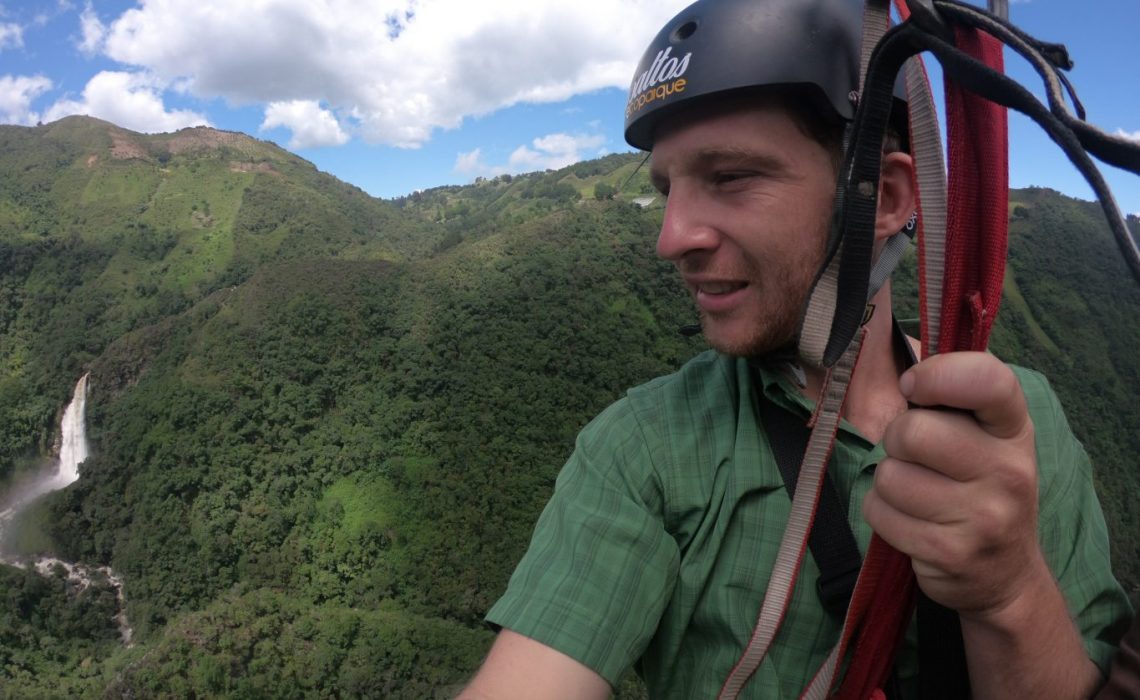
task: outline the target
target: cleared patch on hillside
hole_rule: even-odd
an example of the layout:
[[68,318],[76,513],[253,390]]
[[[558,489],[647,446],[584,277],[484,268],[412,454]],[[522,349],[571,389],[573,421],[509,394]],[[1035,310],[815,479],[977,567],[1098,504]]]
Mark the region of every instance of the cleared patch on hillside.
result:
[[1015,311],[1023,316],[1030,334],[1039,344],[1050,352],[1060,354],[1061,350],[1049,335],[1041,326],[1028,305],[1018,285],[1012,268],[1007,265],[1003,286],[1003,295],[1005,300]]

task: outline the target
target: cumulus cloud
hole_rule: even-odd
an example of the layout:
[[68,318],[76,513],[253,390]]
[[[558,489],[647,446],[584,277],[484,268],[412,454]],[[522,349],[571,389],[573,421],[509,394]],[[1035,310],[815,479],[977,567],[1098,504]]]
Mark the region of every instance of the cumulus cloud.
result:
[[193,95],[208,99],[222,97],[235,104],[318,102],[368,142],[414,148],[426,142],[436,130],[457,127],[465,117],[484,114],[522,102],[550,102],[606,87],[628,87],[633,67],[653,31],[690,0],[497,0],[493,4],[458,0],[266,0],[256,3],[234,3],[230,0],[147,0],[106,24],[102,51],[110,58],[184,86]]
[[483,160],[481,148],[477,148],[469,152],[459,153],[454,167],[454,171],[461,174],[474,176],[489,172],[489,167]]
[[18,48],[23,46],[22,29],[19,25],[12,23],[0,23],[0,51],[11,48]]
[[484,175],[489,176],[507,173],[511,174],[561,168],[602,153],[598,151],[605,141],[605,137],[597,134],[574,134],[556,133],[534,139],[529,146],[523,145],[512,151],[506,164],[494,165],[486,162],[480,149],[458,154],[454,168],[455,172],[470,176]]
[[106,27],[94,11],[89,2],[80,15],[81,38],[78,46],[83,53],[93,55],[101,50],[107,31]]
[[510,165],[517,172],[525,170],[556,169],[584,160],[583,150],[600,148],[606,139],[600,135],[573,135],[558,133],[534,139],[532,143],[533,149],[522,145],[512,153],[509,160]]
[[31,125],[36,123],[39,119],[39,115],[31,111],[31,102],[41,94],[52,88],[53,84],[48,78],[41,76],[19,76],[5,75],[0,77],[0,123]]
[[280,127],[292,130],[292,138],[289,144],[290,148],[297,149],[341,145],[349,140],[348,134],[344,131],[333,113],[321,107],[318,102],[309,100],[293,100],[285,102],[275,102],[268,105],[260,128],[264,130]]
[[52,121],[72,114],[83,114],[106,120],[128,129],[146,133],[167,132],[190,126],[210,125],[209,121],[201,114],[187,110],[167,110],[161,95],[165,86],[162,82],[144,74],[115,71],[103,71],[94,76],[87,84],[80,100],[62,99],[51,106],[44,115],[45,120]]

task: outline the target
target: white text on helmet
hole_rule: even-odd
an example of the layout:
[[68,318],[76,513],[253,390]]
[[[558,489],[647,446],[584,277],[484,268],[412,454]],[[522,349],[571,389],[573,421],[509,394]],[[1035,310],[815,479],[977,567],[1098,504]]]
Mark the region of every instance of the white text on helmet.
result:
[[642,92],[661,83],[681,77],[687,70],[692,52],[687,53],[681,60],[670,56],[672,47],[667,47],[658,53],[648,70],[636,77],[631,86],[630,97],[631,102]]

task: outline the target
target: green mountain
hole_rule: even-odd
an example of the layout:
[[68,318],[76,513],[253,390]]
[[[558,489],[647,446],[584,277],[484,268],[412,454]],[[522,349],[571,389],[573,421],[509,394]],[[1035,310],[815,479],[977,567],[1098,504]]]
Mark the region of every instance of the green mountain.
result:
[[[83,117],[39,127],[0,127],[0,478],[16,484],[50,455],[60,412],[81,373],[92,371],[88,419],[92,450],[78,482],[29,508],[12,527],[17,549],[110,566],[123,578],[135,645],[124,649],[106,615],[115,605],[105,584],[76,595],[60,574],[48,579],[0,565],[0,697],[76,696],[449,697],[477,665],[492,637],[480,617],[501,591],[580,427],[627,387],[674,369],[704,346],[675,332],[695,316],[669,267],[652,256],[661,210],[648,185],[636,154],[615,155],[563,169],[423,191],[394,201],[375,200],[267,142],[206,128],[147,137]],[[1093,205],[1039,189],[1014,193],[1009,295],[993,342],[999,354],[1049,373],[1093,457],[1112,530],[1118,574],[1133,588],[1140,584],[1136,467],[1139,375],[1129,349],[1140,345],[1139,298]]]

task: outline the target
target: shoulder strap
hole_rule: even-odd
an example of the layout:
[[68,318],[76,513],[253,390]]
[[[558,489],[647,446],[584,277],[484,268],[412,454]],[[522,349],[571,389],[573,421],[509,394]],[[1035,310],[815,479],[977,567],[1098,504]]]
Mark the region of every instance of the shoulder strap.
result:
[[[817,511],[809,537],[809,548],[820,570],[816,586],[823,608],[830,614],[841,619],[847,608],[862,561],[854,536],[846,519],[846,513],[829,473],[825,473]],[[807,446],[810,431],[803,420],[778,406],[765,396],[757,373],[753,371],[753,379],[758,395],[760,418],[773,454],[790,497],[794,497],[802,458]]]
[[919,696],[925,700],[962,700],[971,697],[971,693],[960,622],[958,613],[935,602],[918,589],[916,608],[918,636],[919,682]]

